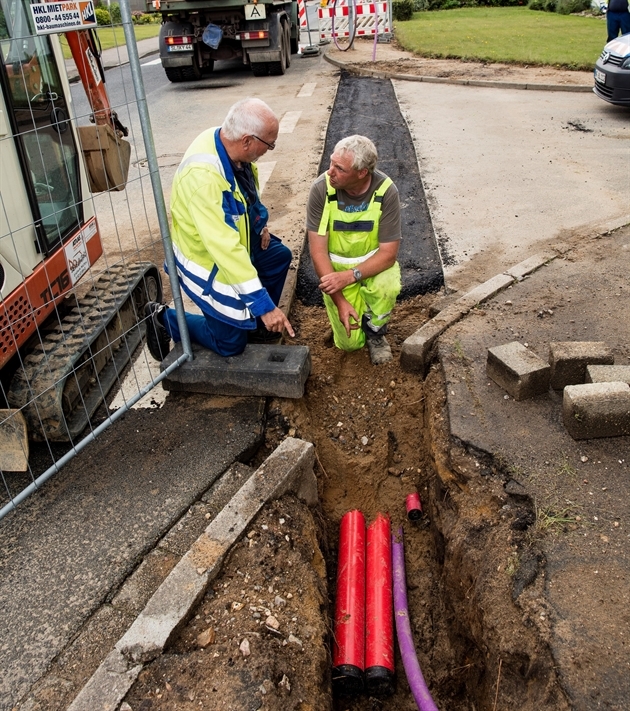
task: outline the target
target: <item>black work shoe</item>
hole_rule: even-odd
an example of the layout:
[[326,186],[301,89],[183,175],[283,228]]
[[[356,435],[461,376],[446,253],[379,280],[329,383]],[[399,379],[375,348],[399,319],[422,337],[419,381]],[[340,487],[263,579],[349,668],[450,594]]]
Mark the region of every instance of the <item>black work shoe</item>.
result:
[[247,332],[247,341],[251,344],[259,344],[276,345],[280,343],[282,339],[282,334],[280,333],[268,331],[266,328],[258,326],[255,330]]
[[374,336],[366,338],[368,348],[371,361],[373,365],[378,365],[383,364],[392,360],[392,352],[389,343],[383,335],[375,337]]
[[146,329],[147,343],[149,351],[154,359],[160,362],[167,356],[170,350],[170,344],[171,338],[166,329],[163,322],[163,315],[166,309],[166,305],[155,302],[149,302],[145,305]]

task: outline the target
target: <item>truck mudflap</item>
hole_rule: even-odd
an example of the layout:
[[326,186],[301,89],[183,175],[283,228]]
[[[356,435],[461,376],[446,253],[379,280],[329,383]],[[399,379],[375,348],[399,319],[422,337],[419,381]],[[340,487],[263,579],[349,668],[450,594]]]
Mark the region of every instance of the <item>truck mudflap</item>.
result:
[[31,439],[64,442],[73,441],[80,436],[114,384],[118,381],[137,347],[142,342],[145,330],[141,320],[146,301],[161,300],[162,288],[158,268],[149,261],[129,265],[115,265],[99,276],[90,291],[75,303],[67,315],[39,333],[39,340],[23,361],[12,381],[8,395],[10,406],[23,409]]

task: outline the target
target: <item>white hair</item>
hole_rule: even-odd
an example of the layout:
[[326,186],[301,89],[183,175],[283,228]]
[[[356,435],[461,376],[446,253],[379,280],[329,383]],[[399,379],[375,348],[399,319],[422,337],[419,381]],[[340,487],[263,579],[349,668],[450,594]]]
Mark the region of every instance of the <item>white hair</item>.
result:
[[359,170],[367,169],[370,174],[374,172],[378,159],[378,155],[376,147],[370,139],[361,135],[353,135],[340,140],[334,148],[334,152],[345,153],[351,153],[353,157],[352,169]]
[[262,100],[250,97],[241,100],[230,108],[222,126],[222,132],[228,140],[236,141],[247,135],[263,134],[271,122],[277,122],[277,118],[269,106]]

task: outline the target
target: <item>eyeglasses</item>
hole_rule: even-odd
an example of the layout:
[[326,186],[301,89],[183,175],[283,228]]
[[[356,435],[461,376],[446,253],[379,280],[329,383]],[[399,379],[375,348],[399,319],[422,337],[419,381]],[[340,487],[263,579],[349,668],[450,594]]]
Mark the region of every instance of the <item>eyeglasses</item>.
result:
[[266,145],[269,150],[274,150],[276,146],[276,142],[275,141],[271,143],[268,142],[257,136],[253,134],[252,133],[252,137],[258,140],[264,144],[265,145]]

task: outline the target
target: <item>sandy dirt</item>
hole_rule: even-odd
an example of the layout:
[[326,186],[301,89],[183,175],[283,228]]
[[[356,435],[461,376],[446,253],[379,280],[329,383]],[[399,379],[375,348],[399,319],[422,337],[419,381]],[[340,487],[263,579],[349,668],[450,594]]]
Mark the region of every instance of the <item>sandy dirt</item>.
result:
[[[403,341],[427,319],[429,306],[436,295],[425,295],[397,305],[388,336],[395,355],[392,364],[372,367],[366,350],[346,354],[334,348],[323,308],[295,304],[291,316],[298,333],[295,342],[310,345],[313,368],[304,399],[271,401],[265,442],[252,465],[261,462],[287,434],[315,443],[322,515],[316,514],[319,525],[305,524],[304,508],[283,499],[267,508],[232,554],[196,614],[166,654],[144,671],[126,701],[132,710],[219,709],[326,709],[330,679],[330,628],[334,610],[339,521],[345,512],[359,508],[370,523],[378,512],[390,513],[393,526],[404,526],[410,617],[420,663],[439,708],[454,711],[472,711],[492,695],[496,669],[486,670],[483,652],[472,642],[469,627],[476,625],[467,603],[472,582],[467,578],[466,589],[456,572],[445,578],[441,568],[444,540],[433,522],[434,512],[428,505],[423,521],[411,524],[405,517],[405,496],[416,489],[427,503],[443,485],[446,468],[429,444],[427,422],[434,422],[435,450],[446,446],[442,429],[443,385],[401,371],[398,358]],[[500,520],[497,502],[502,483],[494,481],[478,483],[475,507],[457,517],[458,529],[448,545],[454,550],[468,550],[470,561],[488,571],[509,556],[514,541],[507,521],[494,529],[490,550],[482,531]],[[511,602],[511,578],[495,580],[486,600],[492,600],[495,624],[489,632],[506,648],[518,646],[534,659],[540,643],[535,633],[521,629],[521,614]],[[389,698],[333,699],[335,711],[415,710],[398,652],[396,652],[396,694]],[[520,685],[505,682],[502,694],[506,703],[516,702]],[[280,635],[270,632],[263,623],[270,614],[278,620]],[[212,644],[200,649],[199,635],[211,628]],[[476,684],[480,688],[476,698],[469,693]],[[243,639],[252,654],[243,656]],[[541,673],[541,686],[550,681]],[[525,702],[520,708],[538,708]],[[532,515],[524,506],[522,516]],[[287,692],[285,674],[292,689]],[[313,617],[313,609],[324,614]]]
[[399,48],[395,41],[390,44],[377,44],[375,59],[373,60],[374,41],[366,40],[357,40],[353,48],[347,51],[340,51],[331,44],[326,51],[328,56],[337,61],[348,63],[350,67],[366,71],[375,71],[418,76],[505,82],[514,82],[527,84],[578,85],[592,87],[593,79],[591,72],[569,70],[555,67],[492,63],[446,59],[433,59],[416,56]]

